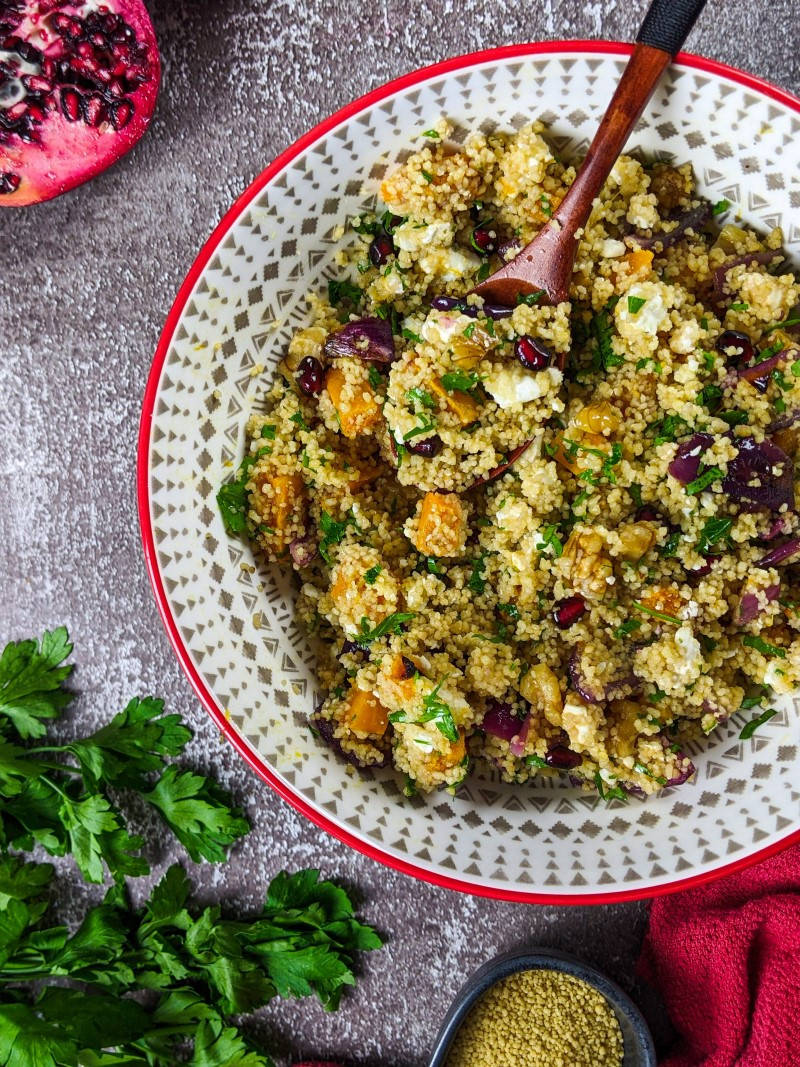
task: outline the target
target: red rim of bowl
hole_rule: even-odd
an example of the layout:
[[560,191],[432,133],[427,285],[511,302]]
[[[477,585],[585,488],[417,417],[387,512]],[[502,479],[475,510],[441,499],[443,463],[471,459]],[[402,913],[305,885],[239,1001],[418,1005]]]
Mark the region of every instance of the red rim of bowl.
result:
[[[137,497],[145,561],[161,618],[180,664],[208,713],[252,770],[300,813],[355,850],[406,874],[440,886],[476,895],[518,902],[564,905],[604,904],[655,897],[707,883],[758,862],[800,840],[800,828],[762,849],[715,869],[652,887],[587,894],[563,895],[485,886],[431,871],[387,853],[337,825],[286,786],[258,756],[227,719],[195,667],[171,611],[159,570],[151,519],[149,488],[149,451],[154,405],[162,370],[174,333],[199,277],[236,220],[262,189],[312,143],[347,119],[387,97],[430,78],[483,63],[539,54],[569,52],[629,55],[633,46],[615,41],[553,41],[505,46],[463,55],[422,68],[391,81],[357,99],[324,120],[288,147],[246,188],[219,222],[197,256],[180,288],[165,323],[151,367],[144,396],[138,442],[137,467]],[[724,64],[681,51],[675,59],[676,64],[727,78],[772,98],[800,114],[800,99],[761,79]]]

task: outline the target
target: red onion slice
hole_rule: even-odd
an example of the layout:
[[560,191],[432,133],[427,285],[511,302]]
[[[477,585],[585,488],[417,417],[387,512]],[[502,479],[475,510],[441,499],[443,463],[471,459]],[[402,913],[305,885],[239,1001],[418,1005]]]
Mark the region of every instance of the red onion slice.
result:
[[580,661],[583,649],[580,645],[573,650],[568,666],[568,675],[573,689],[587,702],[593,704],[602,704],[612,700],[624,698],[637,691],[641,687],[640,679],[632,672],[607,682],[601,693],[588,688]]
[[751,383],[759,392],[764,393],[768,387],[770,376],[774,370],[783,364],[789,354],[789,350],[784,350],[760,362],[744,368],[737,371],[738,377]]
[[491,481],[503,474],[512,466],[529,447],[533,442],[532,438],[511,451],[506,461],[490,471],[487,475],[473,482],[470,488],[475,488]]
[[369,362],[388,364],[395,360],[395,348],[390,322],[372,316],[347,323],[342,329],[330,335],[325,343],[324,352],[328,359],[343,357],[356,357]]
[[763,567],[767,567],[779,565],[788,562],[791,558],[800,553],[800,538],[794,538],[772,549],[758,561],[758,566]]
[[794,408],[786,412],[778,418],[773,421],[767,428],[767,433],[770,434],[788,428],[796,423],[800,417],[800,408]]
[[[665,783],[664,788],[675,787],[683,784],[688,780],[696,773],[696,769],[690,758],[684,752],[678,751],[675,755],[677,760],[684,764],[684,769]],[[670,749],[672,744],[668,737],[661,735],[661,741],[665,749]]]
[[510,751],[512,755],[518,758],[523,757],[531,723],[530,713],[523,722],[516,738],[510,742]]
[[669,233],[657,232],[650,237],[640,236],[635,232],[628,240],[629,244],[633,242],[641,249],[655,249],[658,244],[662,250],[666,250],[684,237],[689,229],[698,234],[709,220],[711,216],[711,206],[708,202],[704,202],[699,205],[684,212],[669,221],[677,221],[677,225]]
[[781,515],[776,518],[771,524],[769,528],[765,533],[761,535],[761,540],[766,541],[770,541],[784,533],[788,533],[789,522],[787,516]]
[[316,539],[310,536],[304,538],[296,539],[290,543],[289,548],[292,560],[297,566],[302,568],[309,566],[316,557],[318,553],[318,545]]
[[[723,491],[733,500],[740,503],[743,510],[749,512],[763,510],[778,512],[784,504],[792,511],[794,507],[794,469],[792,460],[777,446],[768,439],[757,443],[753,437],[734,438],[739,453],[728,465],[727,473],[722,483]],[[780,474],[775,474],[775,467],[781,467]],[[759,485],[751,484],[756,479]]]
[[697,478],[702,454],[714,443],[714,437],[707,433],[696,433],[686,441],[679,445],[675,456],[668,466],[668,472],[684,486]]
[[[763,610],[758,594],[751,591],[742,593],[736,613],[735,622],[739,625],[745,625],[756,619]],[[776,601],[780,593],[780,584],[778,583],[763,588],[761,591],[768,602]],[[796,547],[800,549],[800,539]]]
[[713,286],[718,297],[722,298],[725,291],[725,285],[728,273],[737,266],[751,263],[765,265],[770,263],[778,257],[782,257],[783,253],[778,251],[759,251],[745,254],[729,259],[714,271],[713,280]]

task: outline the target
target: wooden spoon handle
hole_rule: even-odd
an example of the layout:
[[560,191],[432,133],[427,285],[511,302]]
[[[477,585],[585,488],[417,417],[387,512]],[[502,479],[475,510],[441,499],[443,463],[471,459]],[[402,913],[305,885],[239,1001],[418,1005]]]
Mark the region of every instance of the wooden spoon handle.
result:
[[679,51],[707,0],[653,0],[637,36],[635,48],[576,178],[567,195],[554,216],[559,226],[573,233],[587,222],[594,201],[662,75],[675,53]]
[[561,229],[574,233],[586,223],[594,202],[661,76],[671,61],[670,53],[638,41],[573,184],[554,215],[554,231]]
[[476,286],[473,291],[486,299],[512,307],[520,295],[538,292],[552,305],[568,300],[579,232],[586,224],[595,200],[665,69],[681,46],[705,4],[705,0],[653,0],[638,35],[636,45],[609,106],[572,185],[550,221],[516,257]]

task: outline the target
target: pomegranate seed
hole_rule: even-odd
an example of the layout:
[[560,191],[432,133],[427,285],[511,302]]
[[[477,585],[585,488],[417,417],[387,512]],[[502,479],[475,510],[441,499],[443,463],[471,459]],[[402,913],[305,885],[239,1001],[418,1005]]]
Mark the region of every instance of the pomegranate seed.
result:
[[132,117],[134,112],[134,107],[130,100],[124,99],[117,103],[112,104],[110,110],[110,116],[112,124],[116,130],[120,130],[126,126]]
[[443,443],[441,438],[437,435],[432,436],[416,442],[412,440],[405,444],[406,449],[411,453],[426,458],[433,458],[440,453]]
[[80,57],[86,58],[94,55],[94,49],[91,43],[87,41],[80,41],[76,47],[76,52]]
[[80,118],[81,110],[81,99],[79,95],[75,90],[69,89],[65,89],[61,91],[61,100],[62,110],[64,115],[68,121],[76,121]]
[[17,53],[26,61],[30,63],[38,63],[41,58],[41,52],[28,42],[21,41],[16,47]]
[[711,571],[713,564],[713,557],[707,557],[702,565],[692,569],[689,569],[687,573],[690,578],[697,579],[704,577]]
[[471,242],[472,247],[481,255],[489,255],[495,252],[497,248],[496,232],[484,226],[478,226],[472,231]]
[[635,516],[636,521],[649,521],[663,523],[663,519],[657,509],[650,504],[643,505],[636,511]]
[[47,57],[42,61],[41,71],[41,75],[51,81],[52,81],[56,73],[56,64],[52,58]]
[[556,745],[547,752],[545,758],[545,762],[551,767],[561,770],[568,770],[573,769],[582,763],[582,756],[563,745]]
[[518,361],[525,369],[532,371],[540,371],[546,369],[552,361],[552,354],[548,348],[542,344],[539,340],[528,335],[524,335],[515,340],[515,354]]
[[2,172],[0,175],[0,194],[6,194],[13,193],[19,187],[21,179],[19,175],[12,172]]
[[306,356],[299,364],[297,370],[297,380],[300,390],[307,396],[319,395],[324,387],[325,375],[322,365],[319,360],[312,356]]
[[85,115],[85,120],[88,125],[92,127],[96,127],[105,119],[106,115],[105,107],[103,99],[98,95],[93,95],[86,100]]
[[44,121],[47,113],[42,108],[35,104],[30,104],[28,110],[28,115],[31,120],[32,121],[40,123]]
[[50,80],[44,77],[35,75],[22,77],[23,84],[29,91],[36,92],[49,92],[52,87]]
[[5,51],[14,51],[21,42],[21,38],[14,35],[12,35],[4,39],[2,46]]
[[370,260],[374,266],[379,267],[385,264],[390,255],[396,253],[392,239],[388,233],[383,232],[376,235],[369,247],[368,254]]
[[553,617],[557,626],[562,629],[567,629],[576,623],[586,612],[586,605],[582,596],[575,595],[560,602],[556,607],[553,613]]
[[[750,338],[742,332],[733,330],[726,330],[721,334],[716,343],[716,350],[725,356],[726,363],[735,366],[749,362],[754,354],[754,346]],[[732,349],[732,353],[727,352]]]
[[28,107],[27,103],[25,101],[21,101],[11,107],[6,109],[5,115],[9,119],[15,120],[23,117],[27,111]]

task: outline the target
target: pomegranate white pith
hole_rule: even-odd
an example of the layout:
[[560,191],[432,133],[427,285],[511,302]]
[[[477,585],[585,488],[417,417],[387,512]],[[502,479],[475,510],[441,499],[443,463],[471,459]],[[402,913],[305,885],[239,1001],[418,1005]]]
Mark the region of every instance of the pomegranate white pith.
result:
[[152,24],[141,0],[88,0],[84,3],[59,0],[0,0],[0,206],[23,206],[50,199],[95,176],[128,151],[146,131],[154,108],[160,80],[160,63]]

